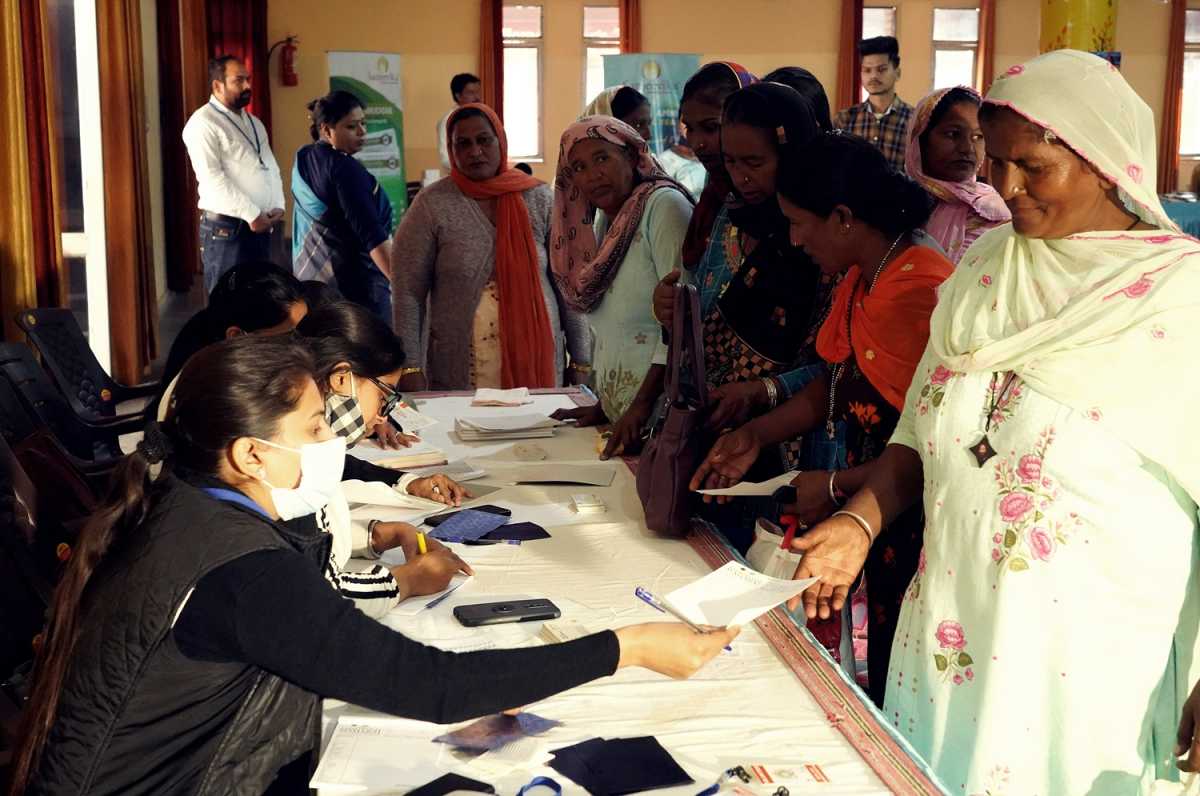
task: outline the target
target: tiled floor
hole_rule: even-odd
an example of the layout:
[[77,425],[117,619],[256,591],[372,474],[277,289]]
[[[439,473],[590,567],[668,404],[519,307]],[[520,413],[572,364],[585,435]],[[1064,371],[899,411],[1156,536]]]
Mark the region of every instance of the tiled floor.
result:
[[151,367],[151,377],[156,379],[160,375],[172,343],[186,322],[200,309],[204,306],[204,297],[201,281],[197,279],[191,290],[185,293],[169,291],[160,304],[159,329],[159,355]]

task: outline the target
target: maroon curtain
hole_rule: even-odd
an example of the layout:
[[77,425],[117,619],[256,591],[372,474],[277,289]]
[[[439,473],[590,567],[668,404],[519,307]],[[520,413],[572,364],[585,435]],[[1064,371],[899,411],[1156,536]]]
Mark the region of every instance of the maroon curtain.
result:
[[1170,29],[1167,51],[1167,69],[1164,90],[1164,102],[1161,117],[1161,130],[1158,157],[1158,192],[1163,193],[1175,192],[1178,188],[1180,158],[1179,153],[1182,116],[1183,86],[1183,69],[1187,0],[1172,0]]
[[982,94],[986,94],[990,87],[995,75],[995,63],[996,0],[980,0],[979,19],[979,39],[976,65],[975,86]]
[[619,19],[620,49],[621,53],[637,53],[642,51],[641,38],[641,0],[619,0]]
[[503,120],[503,67],[502,0],[481,0],[481,14],[479,64],[478,76],[481,78],[483,102],[493,109],[499,117]]
[[248,110],[260,119],[269,135],[271,131],[271,111],[267,31],[267,0],[206,0],[209,57],[232,54],[245,62],[251,75],[252,100]]
[[863,0],[842,0],[842,8],[838,66],[837,104],[834,111],[860,103],[861,83],[859,45],[862,35]]

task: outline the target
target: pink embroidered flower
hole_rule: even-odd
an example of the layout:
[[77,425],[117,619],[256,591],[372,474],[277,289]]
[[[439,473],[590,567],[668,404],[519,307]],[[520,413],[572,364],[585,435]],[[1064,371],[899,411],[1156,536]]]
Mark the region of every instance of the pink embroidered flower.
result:
[[960,685],[965,681],[962,675],[955,674],[953,678],[953,683],[956,685]]
[[1029,495],[1023,492],[1013,492],[1008,494],[1000,501],[999,508],[1002,519],[1007,523],[1018,521],[1033,509],[1033,500]]
[[926,562],[925,551],[922,546],[919,556],[917,571],[918,575],[924,573],[926,568]]
[[1013,77],[1017,76],[1021,74],[1025,71],[1025,67],[1022,65],[1014,65],[1009,68],[1005,73],[1005,77]]
[[965,646],[965,635],[962,626],[957,622],[950,620],[942,620],[935,631],[935,635],[941,647],[957,650],[962,650]]
[[1094,422],[1098,422],[1102,419],[1102,415],[1101,411],[1097,408],[1093,407],[1086,412],[1087,417]]
[[1153,286],[1153,282],[1143,275],[1136,281],[1118,292],[1132,299],[1137,299],[1147,294]]
[[1002,535],[998,533],[993,535],[993,542],[996,544],[1000,544],[1002,540]]
[[944,386],[953,377],[954,373],[942,365],[938,365],[930,375],[930,384],[934,386]]
[[1029,531],[1029,543],[1033,556],[1042,561],[1049,561],[1053,555],[1055,548],[1055,543],[1053,537],[1044,529],[1040,527],[1035,527]]
[[1139,165],[1130,163],[1126,168],[1126,172],[1135,183],[1141,183],[1143,178],[1143,170]]
[[973,670],[969,668],[965,670],[965,676],[967,680],[972,680],[973,682],[974,677]]
[[1155,325],[1150,330],[1150,334],[1153,339],[1160,340],[1164,339],[1165,335],[1165,331],[1161,326]]
[[1041,479],[1042,464],[1042,460],[1034,454],[1027,454],[1019,460],[1016,470],[1017,474],[1024,483],[1036,483]]
[[980,284],[985,287],[989,287],[992,283],[992,279],[990,275],[984,274],[980,279]]
[[1001,551],[997,548],[993,548],[992,553],[992,557],[993,561],[999,561],[1001,557]]

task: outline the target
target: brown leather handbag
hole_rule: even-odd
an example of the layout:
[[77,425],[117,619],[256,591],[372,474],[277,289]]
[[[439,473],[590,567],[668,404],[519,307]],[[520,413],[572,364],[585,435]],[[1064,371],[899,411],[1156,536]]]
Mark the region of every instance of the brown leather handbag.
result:
[[[639,459],[636,482],[647,526],[657,532],[682,536],[688,530],[691,512],[691,498],[688,487],[691,478],[703,458],[703,424],[707,414],[707,393],[702,328],[698,291],[691,285],[677,285],[665,383],[667,404],[661,418],[655,425]],[[685,384],[682,378],[685,368],[690,377]]]

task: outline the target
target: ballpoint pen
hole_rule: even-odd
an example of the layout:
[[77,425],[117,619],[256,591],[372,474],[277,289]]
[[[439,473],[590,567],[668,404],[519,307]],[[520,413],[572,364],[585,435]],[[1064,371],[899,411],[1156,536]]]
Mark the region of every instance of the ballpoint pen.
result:
[[[644,602],[659,611],[670,615],[678,619],[687,625],[698,634],[706,634],[712,631],[698,625],[676,610],[669,605],[661,602],[651,593],[647,590],[639,586],[635,590],[635,595]],[[731,650],[731,646],[726,645],[725,650]]]
[[419,553],[423,555],[427,553],[428,551],[425,535],[423,532],[418,531],[417,536],[417,540]]

